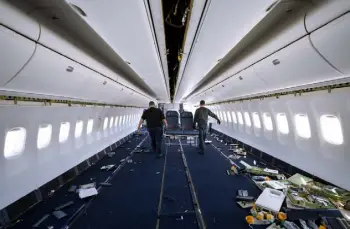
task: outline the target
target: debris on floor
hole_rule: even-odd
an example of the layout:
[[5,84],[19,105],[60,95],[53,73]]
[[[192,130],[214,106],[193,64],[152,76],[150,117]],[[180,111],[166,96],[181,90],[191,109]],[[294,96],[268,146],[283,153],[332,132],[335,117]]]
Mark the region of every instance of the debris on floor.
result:
[[115,155],[115,152],[110,152],[106,154],[108,155],[107,156],[111,158],[112,157]]
[[160,174],[160,172],[156,172],[156,174]]
[[127,162],[128,164],[129,162],[129,164],[133,162],[133,160],[132,159],[128,159]]
[[59,206],[53,209],[56,211],[58,211],[67,207],[73,204],[75,202],[72,201],[70,201],[66,203]]
[[128,170],[131,172],[132,172],[136,171],[133,169]]
[[113,164],[109,165],[103,166],[99,169],[104,170],[108,171],[116,166],[115,164]]
[[66,213],[60,210],[56,211],[55,210],[52,214],[58,219],[60,219],[65,217],[68,215]]
[[33,225],[33,228],[38,228],[40,225],[42,223],[51,215],[47,214],[45,215]]
[[77,191],[79,195],[79,196],[81,199],[92,196],[97,195],[98,193],[95,187],[96,187],[96,183],[87,183],[89,184],[80,185],[78,190]]
[[77,186],[78,185],[71,185],[69,189],[68,188],[68,192],[76,192]]
[[98,184],[101,185],[103,187],[109,187],[113,185],[111,183],[103,182]]
[[79,197],[82,199],[92,196],[94,196],[98,194],[98,193],[95,187],[91,188],[83,189],[79,189]]

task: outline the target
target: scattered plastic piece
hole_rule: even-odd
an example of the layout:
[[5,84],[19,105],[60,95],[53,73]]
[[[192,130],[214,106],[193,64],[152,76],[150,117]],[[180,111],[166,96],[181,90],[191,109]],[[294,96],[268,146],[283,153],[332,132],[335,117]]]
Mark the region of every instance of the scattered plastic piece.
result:
[[136,171],[133,169],[128,170],[131,172]]
[[60,210],[56,211],[54,211],[53,214],[57,219],[65,218],[63,217],[67,216],[67,214]]
[[156,174],[160,174],[160,172],[156,172]]
[[42,222],[43,222],[51,215],[47,214],[45,215],[33,225],[34,228],[38,228]]
[[80,185],[79,189],[84,189],[95,188],[96,186],[96,184],[94,183],[87,183],[89,184]]
[[70,187],[68,191],[69,192],[75,192],[77,188],[77,185],[74,185],[70,186]]
[[71,205],[75,202],[72,201],[70,201],[66,203],[59,206],[54,209],[56,211],[58,211]]
[[103,166],[99,169],[103,170],[107,170],[108,171],[114,167],[115,167],[115,164],[112,164],[110,165]]
[[79,192],[79,197],[82,199],[92,196],[94,196],[98,194],[97,190],[95,189],[97,188],[89,188],[87,189],[80,189]]

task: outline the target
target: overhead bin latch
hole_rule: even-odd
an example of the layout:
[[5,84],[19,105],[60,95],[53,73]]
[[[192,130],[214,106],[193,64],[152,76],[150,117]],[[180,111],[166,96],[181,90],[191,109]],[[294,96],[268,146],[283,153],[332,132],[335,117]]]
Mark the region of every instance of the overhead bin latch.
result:
[[68,66],[66,70],[68,72],[73,72],[74,70],[75,69],[71,66]]

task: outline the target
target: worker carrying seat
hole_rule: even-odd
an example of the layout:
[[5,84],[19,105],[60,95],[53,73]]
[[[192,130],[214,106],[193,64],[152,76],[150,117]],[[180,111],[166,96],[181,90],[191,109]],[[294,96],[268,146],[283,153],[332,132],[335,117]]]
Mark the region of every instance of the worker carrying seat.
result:
[[168,125],[167,129],[165,133],[167,135],[181,135],[182,133],[182,132],[179,125],[179,115],[177,111],[167,111],[166,114],[166,118]]
[[193,116],[192,112],[182,112],[181,115],[181,127],[183,131],[183,135],[198,135],[198,130],[196,130],[193,128],[194,124],[193,120]]

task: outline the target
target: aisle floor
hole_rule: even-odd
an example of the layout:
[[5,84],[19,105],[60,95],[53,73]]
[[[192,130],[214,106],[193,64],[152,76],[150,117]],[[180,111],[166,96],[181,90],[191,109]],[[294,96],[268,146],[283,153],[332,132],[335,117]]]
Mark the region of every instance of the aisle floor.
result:
[[[158,228],[162,229],[183,228],[193,229],[198,228],[198,221],[182,156],[180,145],[164,146],[165,157],[157,159],[152,152],[144,152],[132,154],[132,163],[126,163],[115,175],[110,181],[112,187],[107,187],[95,197],[84,211],[70,227],[74,229],[111,228]],[[237,205],[234,198],[238,189],[247,189],[250,195],[257,197],[259,190],[248,178],[241,176],[228,176],[226,170],[230,168],[232,164],[222,155],[229,154],[223,149],[220,153],[215,147],[226,147],[220,143],[212,141],[214,145],[206,145],[205,155],[199,155],[197,146],[182,146],[188,166],[206,228],[237,228],[242,229],[249,228],[245,221],[245,216],[248,215],[248,210],[242,209]],[[88,183],[91,177],[97,177],[99,183],[109,175],[100,171],[101,166],[110,163],[118,163],[122,159],[128,156],[133,149],[140,143],[142,139],[134,140],[127,147],[118,149],[115,157],[100,161],[76,179],[73,183]],[[54,200],[50,200],[37,206],[37,210],[25,216],[28,220],[25,226],[31,225],[40,218],[39,216],[68,199],[66,192],[69,183],[57,193],[58,197]],[[54,229],[63,227],[68,218],[64,218],[59,220],[51,219],[42,224],[39,228],[46,228],[50,225],[55,225]],[[71,214],[80,206],[89,201],[76,199],[74,207],[66,209],[66,213]],[[148,148],[150,144],[147,139],[141,148]],[[15,227],[19,228],[30,228],[28,227]]]

